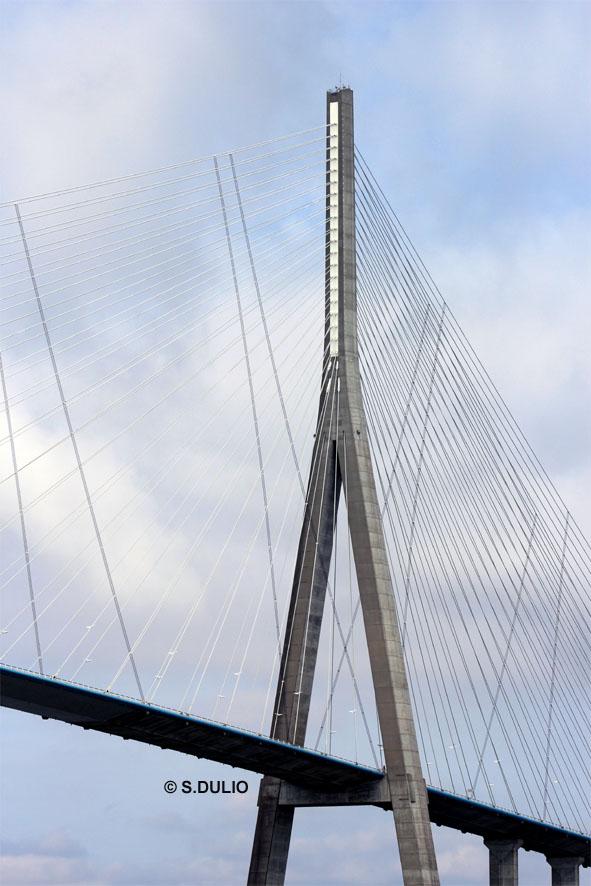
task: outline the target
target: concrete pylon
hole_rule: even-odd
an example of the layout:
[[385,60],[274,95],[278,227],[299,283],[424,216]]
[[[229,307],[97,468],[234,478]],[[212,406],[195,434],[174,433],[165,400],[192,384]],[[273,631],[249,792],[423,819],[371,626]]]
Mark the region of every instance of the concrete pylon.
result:
[[[316,438],[282,655],[271,732],[273,737],[297,744],[304,744],[333,542],[334,526],[341,485],[345,494],[350,532],[383,745],[383,751],[405,886],[437,886],[439,882],[428,810],[427,792],[421,768],[393,590],[371,458],[360,379],[357,332],[353,92],[347,87],[327,94],[327,184],[325,358]],[[248,881],[251,886],[280,886],[284,881],[295,808],[279,803],[280,781],[265,776],[261,784],[258,815]]]

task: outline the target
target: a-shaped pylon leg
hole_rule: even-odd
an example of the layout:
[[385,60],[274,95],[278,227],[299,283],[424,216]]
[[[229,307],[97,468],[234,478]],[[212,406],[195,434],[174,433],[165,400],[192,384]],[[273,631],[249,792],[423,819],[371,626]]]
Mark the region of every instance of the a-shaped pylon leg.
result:
[[[305,737],[334,536],[334,519],[337,508],[341,482],[336,459],[336,444],[332,438],[335,396],[335,383],[329,383],[316,437],[304,519],[301,533],[273,715],[272,737],[302,745]],[[275,886],[284,882],[294,811],[293,807],[279,806],[280,779],[264,777],[260,786],[258,815],[248,880],[250,886]]]

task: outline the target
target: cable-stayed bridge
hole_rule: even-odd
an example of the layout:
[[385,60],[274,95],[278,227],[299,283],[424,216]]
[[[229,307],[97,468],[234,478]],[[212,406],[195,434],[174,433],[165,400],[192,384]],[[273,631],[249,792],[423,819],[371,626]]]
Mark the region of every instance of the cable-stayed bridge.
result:
[[0,220],[4,282],[1,363],[4,404],[2,439],[2,702],[10,707],[263,773],[249,882],[283,883],[295,807],[374,804],[393,811],[405,884],[438,883],[429,820],[483,836],[490,851],[490,883],[517,884],[520,847],[547,855],[553,884],[577,884],[581,865],[589,866],[589,632],[590,548],[458,325],[353,139],[352,92],[343,88],[328,94],[326,125],[242,149],[4,205]]

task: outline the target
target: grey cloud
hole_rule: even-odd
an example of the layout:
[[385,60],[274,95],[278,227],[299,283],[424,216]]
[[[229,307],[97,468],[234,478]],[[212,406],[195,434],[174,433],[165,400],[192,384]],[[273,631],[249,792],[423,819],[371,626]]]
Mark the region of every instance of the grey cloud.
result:
[[2,840],[2,853],[6,856],[39,856],[73,858],[84,858],[87,854],[86,849],[63,830],[54,830],[36,839],[29,839],[13,841],[9,840]]

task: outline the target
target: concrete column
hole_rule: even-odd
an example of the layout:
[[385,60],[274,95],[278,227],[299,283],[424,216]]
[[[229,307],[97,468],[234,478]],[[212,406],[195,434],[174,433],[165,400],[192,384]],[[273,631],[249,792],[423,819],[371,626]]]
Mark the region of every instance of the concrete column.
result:
[[[335,423],[336,381],[335,377],[321,397],[320,415],[312,461],[305,512],[297,558],[273,714],[271,737],[297,745],[304,744],[314,677],[334,535],[334,520],[339,497],[341,482],[337,464],[336,442],[332,438],[332,429]],[[265,775],[260,788],[257,820],[248,878],[248,886],[281,886],[285,878],[294,813],[294,807],[279,804],[281,780]]]
[[483,840],[489,851],[489,880],[490,886],[518,886],[518,850],[523,845],[521,840],[488,840]]
[[552,886],[579,886],[579,868],[583,861],[582,857],[548,857],[548,862],[551,867],[552,876],[551,881]]
[[428,808],[428,796],[422,772],[392,583],[373,469],[360,377],[357,334],[353,93],[347,88],[329,96],[329,104],[337,102],[339,130],[339,210],[338,221],[340,250],[338,277],[338,350],[340,386],[340,413],[338,455],[345,492],[350,533],[381,733],[404,886],[440,886]]

